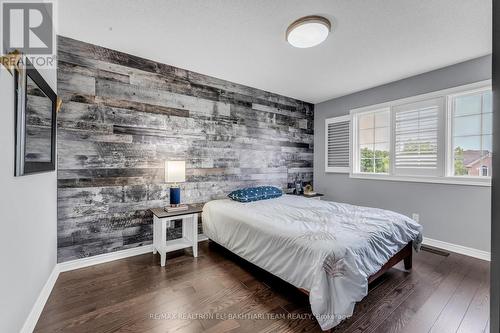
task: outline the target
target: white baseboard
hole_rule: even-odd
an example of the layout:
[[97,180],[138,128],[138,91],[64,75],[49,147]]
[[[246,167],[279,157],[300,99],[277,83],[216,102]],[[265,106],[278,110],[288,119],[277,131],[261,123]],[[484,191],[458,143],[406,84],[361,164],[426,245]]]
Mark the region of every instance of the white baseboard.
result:
[[[73,260],[61,263],[58,264],[60,272],[64,272],[99,264],[130,257],[147,253],[152,252],[152,244],[148,245],[140,246],[134,248],[107,253],[90,257]],[[204,241],[209,239],[203,233],[198,236],[198,242]]]
[[425,237],[423,238],[423,244],[445,250],[476,258],[488,261],[492,260],[491,259],[491,253],[489,252],[463,246],[441,241]]
[[91,257],[78,259],[64,262],[58,264],[60,272],[64,272],[86,267],[104,263],[134,256],[152,252],[152,245],[146,245],[129,249],[97,255]]
[[44,285],[29,314],[20,332],[23,333],[31,333],[34,329],[53,288],[56,282],[59,275],[59,269],[57,263],[51,273],[48,279]]

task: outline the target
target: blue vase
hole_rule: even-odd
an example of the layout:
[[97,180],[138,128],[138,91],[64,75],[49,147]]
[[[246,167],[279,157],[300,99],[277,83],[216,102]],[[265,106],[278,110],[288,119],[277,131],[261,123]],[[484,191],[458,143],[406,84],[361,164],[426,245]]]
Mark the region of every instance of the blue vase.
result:
[[170,190],[170,203],[172,206],[179,205],[180,203],[180,187],[171,187]]

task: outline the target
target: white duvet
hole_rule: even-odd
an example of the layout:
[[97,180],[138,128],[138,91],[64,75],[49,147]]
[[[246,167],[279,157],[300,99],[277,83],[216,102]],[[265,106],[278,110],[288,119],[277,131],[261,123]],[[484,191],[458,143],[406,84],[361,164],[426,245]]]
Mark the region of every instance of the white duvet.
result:
[[240,203],[229,199],[212,201],[205,204],[202,215],[204,232],[209,238],[245,259],[290,283],[296,287],[308,290],[311,309],[323,330],[330,329],[346,318],[352,315],[355,303],[361,300],[368,292],[368,277],[378,271],[390,258],[410,241],[414,241],[415,248],[420,247],[422,227],[410,218],[392,211],[310,199],[296,196],[285,195],[279,198],[246,203]]

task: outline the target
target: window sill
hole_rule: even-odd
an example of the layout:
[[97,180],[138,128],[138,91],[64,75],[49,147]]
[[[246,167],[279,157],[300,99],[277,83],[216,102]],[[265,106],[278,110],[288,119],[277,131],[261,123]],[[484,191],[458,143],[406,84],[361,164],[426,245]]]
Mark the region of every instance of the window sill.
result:
[[491,187],[491,178],[481,179],[476,179],[469,177],[422,177],[394,176],[378,174],[361,174],[357,173],[355,174],[351,173],[349,178],[362,179],[378,180],[393,181],[408,182],[431,183],[457,185],[477,186],[486,187]]

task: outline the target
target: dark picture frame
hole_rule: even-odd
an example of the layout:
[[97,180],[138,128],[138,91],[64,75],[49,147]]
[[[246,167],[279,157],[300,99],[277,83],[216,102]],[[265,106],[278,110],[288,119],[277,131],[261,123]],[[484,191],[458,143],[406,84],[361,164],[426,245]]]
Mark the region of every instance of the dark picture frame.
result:
[[[38,71],[34,67],[28,59],[21,59],[20,63],[14,74],[15,80],[15,110],[16,114],[15,121],[15,176],[21,176],[36,173],[55,171],[56,155],[56,127],[57,122],[56,118],[57,96],[56,94]],[[28,81],[36,86],[36,89],[43,93],[43,97],[47,97],[50,104],[50,114],[51,118],[50,123],[50,155],[50,160],[36,161],[36,159],[27,159],[27,137],[28,131],[27,127],[28,95]]]

